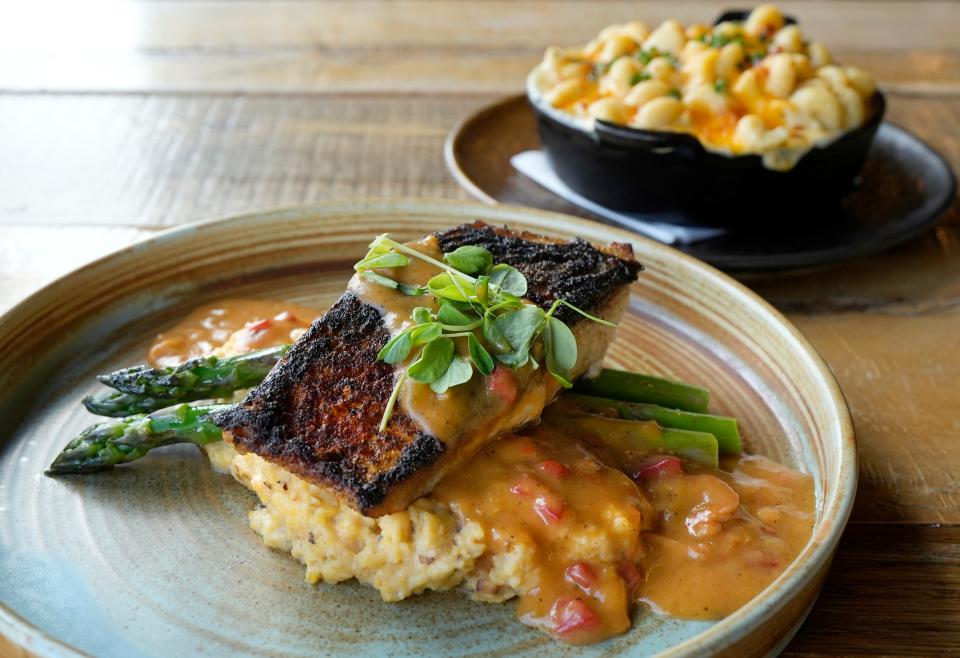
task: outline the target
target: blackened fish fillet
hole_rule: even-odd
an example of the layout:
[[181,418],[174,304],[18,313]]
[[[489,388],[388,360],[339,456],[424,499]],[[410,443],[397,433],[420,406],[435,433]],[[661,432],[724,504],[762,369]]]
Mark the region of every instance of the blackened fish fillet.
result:
[[[391,336],[380,310],[348,291],[302,336],[267,378],[238,405],[217,418],[237,450],[253,452],[309,481],[332,489],[345,501],[368,516],[403,510],[416,498],[427,493],[446,472],[459,465],[500,434],[537,419],[544,405],[557,394],[558,386],[544,368],[529,377],[511,409],[449,444],[430,434],[401,408],[396,409],[383,435],[377,431],[395,381],[395,368],[375,358]],[[497,261],[513,265],[528,278],[528,299],[546,309],[558,296],[588,311],[616,322],[620,318],[628,297],[628,288],[641,268],[628,245],[615,244],[601,250],[584,241],[564,242],[475,222],[433,235],[445,253],[467,244],[487,248]],[[572,375],[577,377],[602,359],[613,332],[563,307],[557,313],[574,330],[581,355]]]

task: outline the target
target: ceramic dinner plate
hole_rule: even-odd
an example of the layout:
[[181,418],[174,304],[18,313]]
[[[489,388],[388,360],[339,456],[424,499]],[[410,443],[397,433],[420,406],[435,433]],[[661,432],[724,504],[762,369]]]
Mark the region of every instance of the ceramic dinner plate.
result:
[[[934,225],[955,197],[956,182],[949,166],[939,154],[909,132],[885,122],[879,130],[856,188],[835,208],[822,211],[832,217],[818,217],[815,228],[803,225],[786,227],[777,223],[777,209],[771,209],[769,228],[743,228],[677,248],[726,271],[741,274],[820,267],[885,249],[912,238]],[[446,164],[459,183],[474,196],[485,202],[518,204],[605,221],[559,197],[516,171],[509,162],[512,155],[539,147],[535,119],[525,96],[514,96],[480,110],[453,129],[446,142]]]
[[[530,209],[455,202],[386,201],[330,204],[255,214],[178,228],[103,258],[49,285],[0,318],[0,654],[16,645],[40,656],[262,656],[509,655],[532,656],[764,655],[783,647],[811,607],[851,507],[856,484],[856,455],[849,415],[835,381],[813,349],[783,317],[748,290],[717,271],[674,250],[602,224]],[[403,240],[476,219],[567,238],[578,236],[597,242],[630,241],[647,269],[633,287],[630,306],[607,360],[612,365],[706,384],[714,393],[713,410],[740,418],[747,447],[815,475],[818,517],[810,544],[778,580],[742,609],[719,623],[664,619],[642,608],[630,633],[591,647],[565,647],[514,620],[513,606],[472,603],[461,592],[430,593],[393,604],[382,603],[373,589],[350,582],[334,586],[306,584],[302,566],[288,555],[267,549],[246,522],[256,498],[230,478],[213,472],[193,446],[173,446],[103,474],[52,479],[40,474],[66,441],[94,419],[81,408],[80,397],[97,389],[94,374],[143,361],[151,338],[195,307],[223,296],[284,299],[321,310],[337,298],[372,236],[386,231]]]

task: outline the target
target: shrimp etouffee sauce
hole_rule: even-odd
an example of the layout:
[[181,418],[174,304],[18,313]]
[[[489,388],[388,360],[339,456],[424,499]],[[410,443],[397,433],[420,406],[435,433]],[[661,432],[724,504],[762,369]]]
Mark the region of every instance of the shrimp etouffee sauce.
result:
[[[815,501],[812,478],[760,456],[725,457],[716,469],[670,455],[639,455],[608,451],[591,439],[580,437],[546,413],[547,422],[497,439],[458,470],[447,475],[432,492],[401,512],[372,518],[362,515],[329,491],[251,453],[239,454],[225,441],[204,447],[213,466],[238,480],[258,495],[260,504],[250,514],[250,524],[267,546],[288,552],[305,564],[307,581],[334,583],[354,578],[376,588],[387,602],[428,591],[461,587],[475,600],[495,603],[517,598],[517,615],[523,622],[571,644],[595,643],[628,630],[636,608],[681,618],[715,620],[734,612],[775,579],[804,547],[813,529]],[[317,313],[288,303],[233,299],[208,304],[159,337],[150,354],[152,363],[169,365],[203,354],[227,355],[292,342]]]
[[152,365],[160,367],[176,366],[191,358],[210,355],[227,356],[294,342],[306,329],[318,314],[315,310],[286,302],[270,300],[236,298],[215,301],[196,309],[173,327],[159,335],[149,352],[148,359]]
[[492,560],[481,563],[475,586],[481,593],[485,587],[483,567],[496,569],[496,556],[514,551],[533,553],[536,567],[528,585],[519,587],[518,617],[564,641],[577,644],[594,643],[629,629],[633,603],[643,603],[657,613],[689,619],[717,620],[735,611],[773,581],[797,555],[810,537],[814,518],[813,478],[755,455],[726,459],[718,469],[685,462],[671,455],[636,456],[624,464],[554,427],[544,425],[502,438],[485,449],[471,465],[441,481],[431,496],[448,504],[460,517],[478,522],[486,530],[485,539]]

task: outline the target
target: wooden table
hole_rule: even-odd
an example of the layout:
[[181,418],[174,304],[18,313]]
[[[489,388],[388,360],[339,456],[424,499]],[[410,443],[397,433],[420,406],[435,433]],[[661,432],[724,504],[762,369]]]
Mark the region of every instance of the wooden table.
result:
[[[440,147],[454,121],[503,94],[515,93],[546,45],[580,42],[608,23],[631,18],[705,20],[722,7],[714,3],[486,1],[327,2],[203,2],[184,0],[121,4],[65,3],[53,10],[27,2],[6,6],[0,21],[0,312],[66,270],[164,228],[203,218],[333,197],[400,196],[466,197],[445,170]],[[960,655],[960,211],[955,203],[941,227],[898,249],[816,274],[749,283],[789,315],[822,353],[838,377],[853,410],[861,449],[861,485],[853,517],[818,605],[788,651],[788,655]],[[960,170],[960,3],[880,0],[782,3],[842,59],[874,71],[888,94],[891,119],[931,142]]]

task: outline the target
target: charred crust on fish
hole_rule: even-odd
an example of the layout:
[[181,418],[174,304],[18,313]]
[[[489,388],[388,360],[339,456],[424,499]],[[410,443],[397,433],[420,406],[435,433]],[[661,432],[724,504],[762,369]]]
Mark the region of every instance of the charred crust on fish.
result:
[[363,511],[374,508],[385,499],[391,487],[434,461],[445,449],[437,438],[424,434],[413,420],[397,410],[383,435],[377,429],[394,383],[394,368],[375,357],[390,337],[378,311],[348,292],[302,336],[261,385],[252,390],[242,403],[221,414],[217,419],[238,450],[255,453],[307,479],[331,485]]
[[[579,238],[572,241],[557,240],[527,232],[521,232],[502,227],[494,227],[481,222],[459,226],[434,234],[444,252],[450,252],[461,246],[470,245],[480,246],[491,252],[495,263],[507,263],[521,272],[528,281],[527,299],[547,310],[558,297],[586,311],[598,308],[609,295],[620,286],[632,283],[643,268],[634,258],[632,248],[629,244],[615,243],[602,250]],[[555,315],[566,322],[576,322],[582,317],[571,309],[560,306]]]

